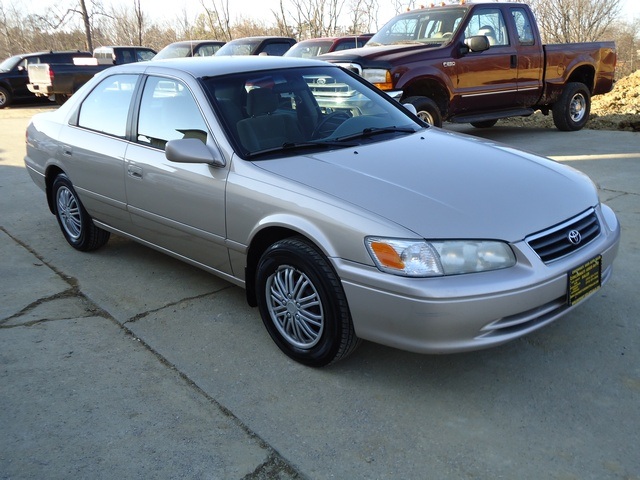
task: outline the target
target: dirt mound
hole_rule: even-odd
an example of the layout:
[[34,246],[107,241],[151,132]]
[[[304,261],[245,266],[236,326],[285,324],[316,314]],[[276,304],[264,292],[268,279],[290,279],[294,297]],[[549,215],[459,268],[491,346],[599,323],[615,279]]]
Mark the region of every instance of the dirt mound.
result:
[[[640,69],[630,75],[617,81],[612,91],[607,94],[592,97],[591,117],[585,128],[600,130],[613,130],[640,131]],[[543,128],[554,128],[553,121],[551,115],[546,116],[537,111],[534,115],[524,118],[516,118],[501,120],[500,125],[516,125]]]

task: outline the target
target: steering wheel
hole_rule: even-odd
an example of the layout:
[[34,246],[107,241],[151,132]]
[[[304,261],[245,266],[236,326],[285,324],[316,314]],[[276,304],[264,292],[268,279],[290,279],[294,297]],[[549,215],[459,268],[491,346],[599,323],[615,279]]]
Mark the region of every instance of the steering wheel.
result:
[[323,138],[332,133],[341,124],[353,116],[349,113],[344,111],[335,111],[324,116],[319,122],[314,129],[311,137],[314,139]]

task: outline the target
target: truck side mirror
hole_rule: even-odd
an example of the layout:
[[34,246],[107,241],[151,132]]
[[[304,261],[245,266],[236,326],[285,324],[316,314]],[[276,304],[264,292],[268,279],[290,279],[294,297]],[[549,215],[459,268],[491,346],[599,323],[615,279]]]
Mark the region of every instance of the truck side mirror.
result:
[[490,47],[489,39],[484,35],[477,35],[466,38],[464,41],[464,43],[468,49],[472,52],[480,52],[488,50]]

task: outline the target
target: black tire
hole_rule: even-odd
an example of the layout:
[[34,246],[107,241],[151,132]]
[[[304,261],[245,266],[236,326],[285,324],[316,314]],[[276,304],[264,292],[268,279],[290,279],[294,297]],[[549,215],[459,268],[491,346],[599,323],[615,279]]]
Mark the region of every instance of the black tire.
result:
[[107,243],[110,233],[96,226],[80,201],[69,178],[64,174],[59,174],[55,179],[52,185],[52,196],[54,213],[63,234],[68,243],[74,248],[81,251],[90,251],[98,249]]
[[412,96],[401,101],[404,104],[410,103],[417,109],[417,116],[427,123],[436,127],[442,127],[443,121],[441,112],[437,104],[431,98],[420,96]]
[[3,108],[10,106],[12,103],[12,96],[10,92],[6,89],[4,87],[0,87],[0,109]]
[[566,85],[563,92],[558,100],[553,106],[552,111],[554,124],[560,131],[576,131],[582,129],[589,120],[591,101],[591,96],[588,87],[582,83],[578,82],[571,82]]
[[265,251],[258,264],[256,276],[256,289],[259,310],[266,329],[279,348],[291,358],[303,364],[314,367],[322,367],[346,357],[359,345],[360,341],[355,334],[346,298],[339,279],[326,258],[313,246],[303,238],[288,238],[276,242]]
[[497,122],[498,120],[496,119],[494,120],[489,120],[477,122],[471,122],[471,125],[476,128],[482,129],[486,128],[490,128],[494,126]]

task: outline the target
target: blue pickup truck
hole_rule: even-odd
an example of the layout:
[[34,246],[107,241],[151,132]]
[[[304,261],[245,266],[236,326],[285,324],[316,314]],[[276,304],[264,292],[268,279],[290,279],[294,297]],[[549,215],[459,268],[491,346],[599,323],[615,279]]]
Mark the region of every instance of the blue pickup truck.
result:
[[16,102],[31,100],[35,98],[29,90],[27,86],[29,82],[28,71],[28,65],[51,63],[71,63],[73,58],[88,57],[92,56],[91,52],[83,51],[45,51],[41,52],[28,53],[12,56],[0,63],[0,108],[4,108],[9,106]]
[[93,56],[89,58],[83,56],[70,58],[65,62],[43,62],[28,65],[28,80],[27,89],[33,94],[40,97],[47,97],[59,104],[63,103],[76,91],[97,73],[114,65],[149,60],[154,57],[156,51],[146,47],[117,46],[119,47],[100,47],[94,50]]

